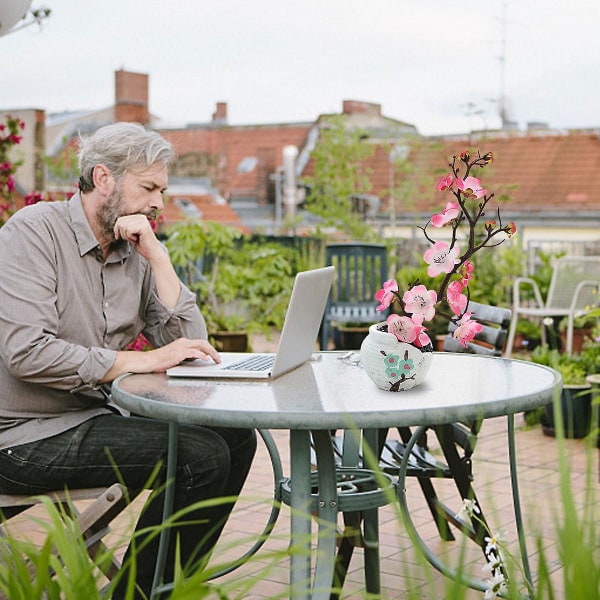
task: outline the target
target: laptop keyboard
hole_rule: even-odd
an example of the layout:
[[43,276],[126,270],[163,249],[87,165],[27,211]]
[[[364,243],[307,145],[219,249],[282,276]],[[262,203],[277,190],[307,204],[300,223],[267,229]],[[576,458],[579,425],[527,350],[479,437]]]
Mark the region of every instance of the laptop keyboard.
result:
[[270,369],[273,365],[275,357],[274,355],[254,355],[233,364],[227,366],[222,370],[233,370],[256,371],[264,371]]

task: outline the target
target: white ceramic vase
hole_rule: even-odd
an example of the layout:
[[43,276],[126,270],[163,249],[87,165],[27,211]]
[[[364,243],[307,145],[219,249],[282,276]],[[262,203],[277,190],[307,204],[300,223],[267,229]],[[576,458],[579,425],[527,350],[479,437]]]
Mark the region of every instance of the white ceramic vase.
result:
[[411,344],[399,341],[394,335],[379,329],[386,323],[379,323],[369,326],[369,333],[362,343],[360,353],[362,366],[365,372],[380,389],[397,392],[408,390],[422,382],[426,376],[433,359],[433,352],[428,349],[424,351]]

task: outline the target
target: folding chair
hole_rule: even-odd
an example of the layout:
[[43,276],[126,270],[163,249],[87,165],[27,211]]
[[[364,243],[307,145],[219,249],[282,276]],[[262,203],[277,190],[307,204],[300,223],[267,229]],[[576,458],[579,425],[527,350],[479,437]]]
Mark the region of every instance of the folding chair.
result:
[[[556,260],[545,302],[543,301],[539,287],[534,279],[527,277],[516,277],[513,286],[513,317],[511,322],[505,355],[510,358],[515,338],[517,325],[520,315],[541,321],[541,342],[546,343],[546,333],[543,321],[544,317],[567,317],[567,334],[566,353],[572,354],[574,321],[577,316],[582,316],[598,305],[600,282],[600,256],[566,256]],[[524,299],[523,295],[527,288],[534,298],[533,306]]]
[[[63,491],[53,491],[34,496],[0,494],[0,535],[6,535],[4,528],[12,518],[42,502],[41,498],[48,498],[53,502],[61,507],[65,515],[77,519],[80,529],[85,540],[88,553],[93,560],[99,551],[107,551],[102,540],[110,531],[109,523],[127,506],[129,500],[123,487],[117,483],[107,488],[92,488]],[[112,579],[120,568],[119,562],[114,559],[111,563],[104,566],[103,572],[108,579]],[[81,513],[77,512],[75,505],[81,501],[93,501]]]
[[385,319],[389,311],[376,312],[375,294],[387,278],[387,249],[384,245],[352,242],[326,245],[326,265],[336,266],[336,276],[330,294],[322,322],[320,347],[323,351],[328,349],[331,332],[332,323],[371,323]]

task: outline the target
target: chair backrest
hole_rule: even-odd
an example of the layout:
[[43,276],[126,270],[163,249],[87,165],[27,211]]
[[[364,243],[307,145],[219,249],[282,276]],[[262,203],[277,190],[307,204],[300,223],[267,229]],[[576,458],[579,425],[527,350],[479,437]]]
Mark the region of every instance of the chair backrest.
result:
[[[597,281],[600,285],[600,256],[567,256],[557,259],[554,267],[546,301],[546,308],[559,309],[570,309],[577,286],[584,281]],[[595,289],[591,287],[585,287],[579,293],[576,308],[584,312],[597,305],[599,300]]]
[[342,322],[366,322],[370,323],[385,319],[387,312],[376,312],[377,302],[375,298],[376,291],[381,288],[388,276],[387,271],[387,250],[385,246],[380,244],[358,243],[340,243],[326,245],[326,264],[336,266],[336,276],[330,294],[326,311],[326,315],[329,320],[336,320]]
[[471,317],[482,325],[482,331],[477,334],[472,342],[468,342],[466,348],[456,339],[451,336],[457,327],[453,323],[449,323],[448,333],[444,339],[443,350],[450,352],[458,352],[497,356],[501,356],[506,339],[511,319],[511,310],[507,308],[481,304],[470,300],[469,305],[469,311],[473,313]]

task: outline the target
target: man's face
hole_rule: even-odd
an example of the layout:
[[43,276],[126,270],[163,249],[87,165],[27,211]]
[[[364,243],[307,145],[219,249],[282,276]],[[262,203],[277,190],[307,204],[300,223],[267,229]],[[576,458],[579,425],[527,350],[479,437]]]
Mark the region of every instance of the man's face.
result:
[[168,182],[167,167],[158,163],[146,169],[139,171],[128,171],[119,179],[114,181],[114,187],[111,194],[99,209],[97,214],[99,225],[106,234],[114,238],[114,227],[118,217],[135,214],[143,214],[149,219],[155,219],[159,211],[164,208],[162,195],[166,189]]

